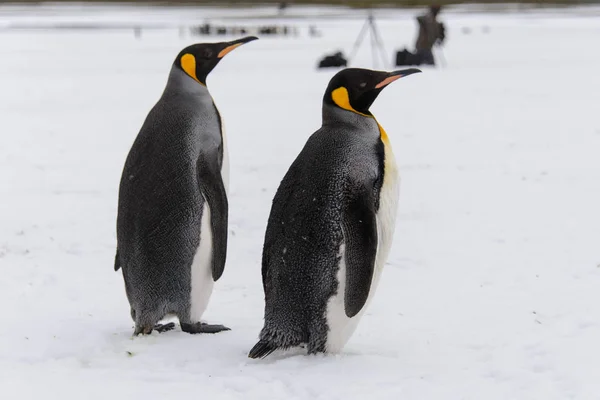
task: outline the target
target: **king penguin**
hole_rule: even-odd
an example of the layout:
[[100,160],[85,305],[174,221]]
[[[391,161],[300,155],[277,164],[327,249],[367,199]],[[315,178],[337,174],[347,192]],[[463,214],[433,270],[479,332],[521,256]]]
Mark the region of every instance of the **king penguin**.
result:
[[389,138],[369,109],[382,90],[396,79],[421,71],[416,68],[389,72],[350,68],[338,72],[330,81],[323,98],[322,125],[309,139],[285,175],[273,199],[263,247],[262,274],[265,297],[264,324],[257,343],[249,353],[249,358],[264,358],[277,349],[306,346],[309,354],[322,353],[339,353],[351,336],[374,293],[391,245],[395,227],[399,177]]
[[194,44],[183,49],[174,60],[163,94],[146,118],[125,161],[119,189],[117,224],[117,247],[114,270],[122,269],[126,292],[135,326],[134,334],[150,334],[154,328],[160,332],[175,328],[173,323],[162,325],[157,323],[166,316],[177,316],[182,330],[189,333],[214,333],[230,329],[222,325],[210,325],[200,321],[208,303],[215,283],[221,276],[225,268],[228,232],[228,155],[223,122],[206,85],[207,76],[225,55],[237,47],[258,38],[246,37],[232,42]]

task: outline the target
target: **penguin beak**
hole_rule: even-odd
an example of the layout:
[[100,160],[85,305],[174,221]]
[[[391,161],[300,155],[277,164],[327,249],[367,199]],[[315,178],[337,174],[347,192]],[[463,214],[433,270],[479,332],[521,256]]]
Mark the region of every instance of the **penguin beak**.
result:
[[249,36],[237,40],[225,43],[225,48],[219,52],[218,57],[220,59],[236,48],[246,43],[256,40],[258,40],[258,38],[254,36]]
[[376,89],[380,89],[385,87],[396,80],[409,75],[416,73],[421,73],[422,71],[416,68],[411,68],[409,69],[399,70],[388,73],[388,76],[380,82],[375,86]]

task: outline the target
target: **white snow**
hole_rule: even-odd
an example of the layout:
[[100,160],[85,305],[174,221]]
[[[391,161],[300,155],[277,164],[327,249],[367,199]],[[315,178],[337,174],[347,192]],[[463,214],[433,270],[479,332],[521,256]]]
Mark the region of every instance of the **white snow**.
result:
[[[144,31],[140,40],[129,31],[0,31],[0,303],[4,306],[0,337],[0,386],[2,399],[124,399],[128,398],[295,399],[597,399],[600,394],[600,57],[600,17],[597,8],[588,12],[492,13],[447,12],[443,17],[449,29],[445,68],[424,68],[424,73],[398,80],[383,92],[372,110],[390,137],[401,176],[399,209],[393,246],[376,295],[341,355],[309,357],[295,353],[256,362],[245,357],[262,327],[263,299],[260,265],[262,242],[272,198],[283,175],[310,135],[320,124],[321,97],[332,72],[313,69],[321,55],[339,49],[349,52],[364,21],[358,13],[346,18],[295,19],[302,35],[295,38],[263,38],[229,54],[208,79],[209,88],[227,124],[231,167],[230,198],[230,236],[227,266],[204,315],[207,321],[232,327],[229,333],[192,336],[178,330],[135,339],[121,273],[113,271],[117,190],[124,159],[146,115],[163,90],[172,60],[183,46],[206,38],[180,37],[177,28]],[[101,15],[81,8],[81,19],[128,20],[162,22],[201,21],[201,10],[148,9],[137,13],[128,8],[109,8]],[[412,46],[416,28],[408,12],[382,11],[378,23],[389,56],[404,45]],[[51,19],[53,14],[20,7],[0,7],[0,26]],[[353,65],[371,67],[367,37]],[[307,37],[308,26],[314,23],[324,35],[320,38]],[[54,8],[56,19],[69,19]]]

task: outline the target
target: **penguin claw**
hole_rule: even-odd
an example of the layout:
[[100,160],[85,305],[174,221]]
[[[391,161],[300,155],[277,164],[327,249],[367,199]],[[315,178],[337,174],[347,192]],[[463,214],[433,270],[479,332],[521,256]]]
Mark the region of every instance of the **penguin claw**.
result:
[[172,323],[162,324],[157,324],[152,327],[146,326],[136,327],[134,332],[134,336],[144,335],[149,335],[151,334],[153,330],[155,330],[159,333],[163,333],[174,329],[175,328],[175,324],[171,322]]
[[224,331],[232,330],[224,325],[212,325],[207,323],[199,322],[196,323],[189,324],[187,323],[181,323],[181,327],[183,331],[191,334],[206,333],[210,333],[212,334]]
[[164,324],[156,324],[154,327],[154,328],[157,332],[162,333],[170,331],[174,329],[175,327],[175,323],[171,322],[170,323]]

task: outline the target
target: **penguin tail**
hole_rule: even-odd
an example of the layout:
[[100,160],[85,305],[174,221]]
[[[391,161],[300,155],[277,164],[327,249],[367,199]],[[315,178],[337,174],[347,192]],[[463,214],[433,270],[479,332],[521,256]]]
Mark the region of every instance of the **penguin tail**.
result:
[[249,351],[248,357],[252,359],[256,359],[258,358],[262,359],[268,356],[279,348],[275,345],[267,341],[261,340]]

